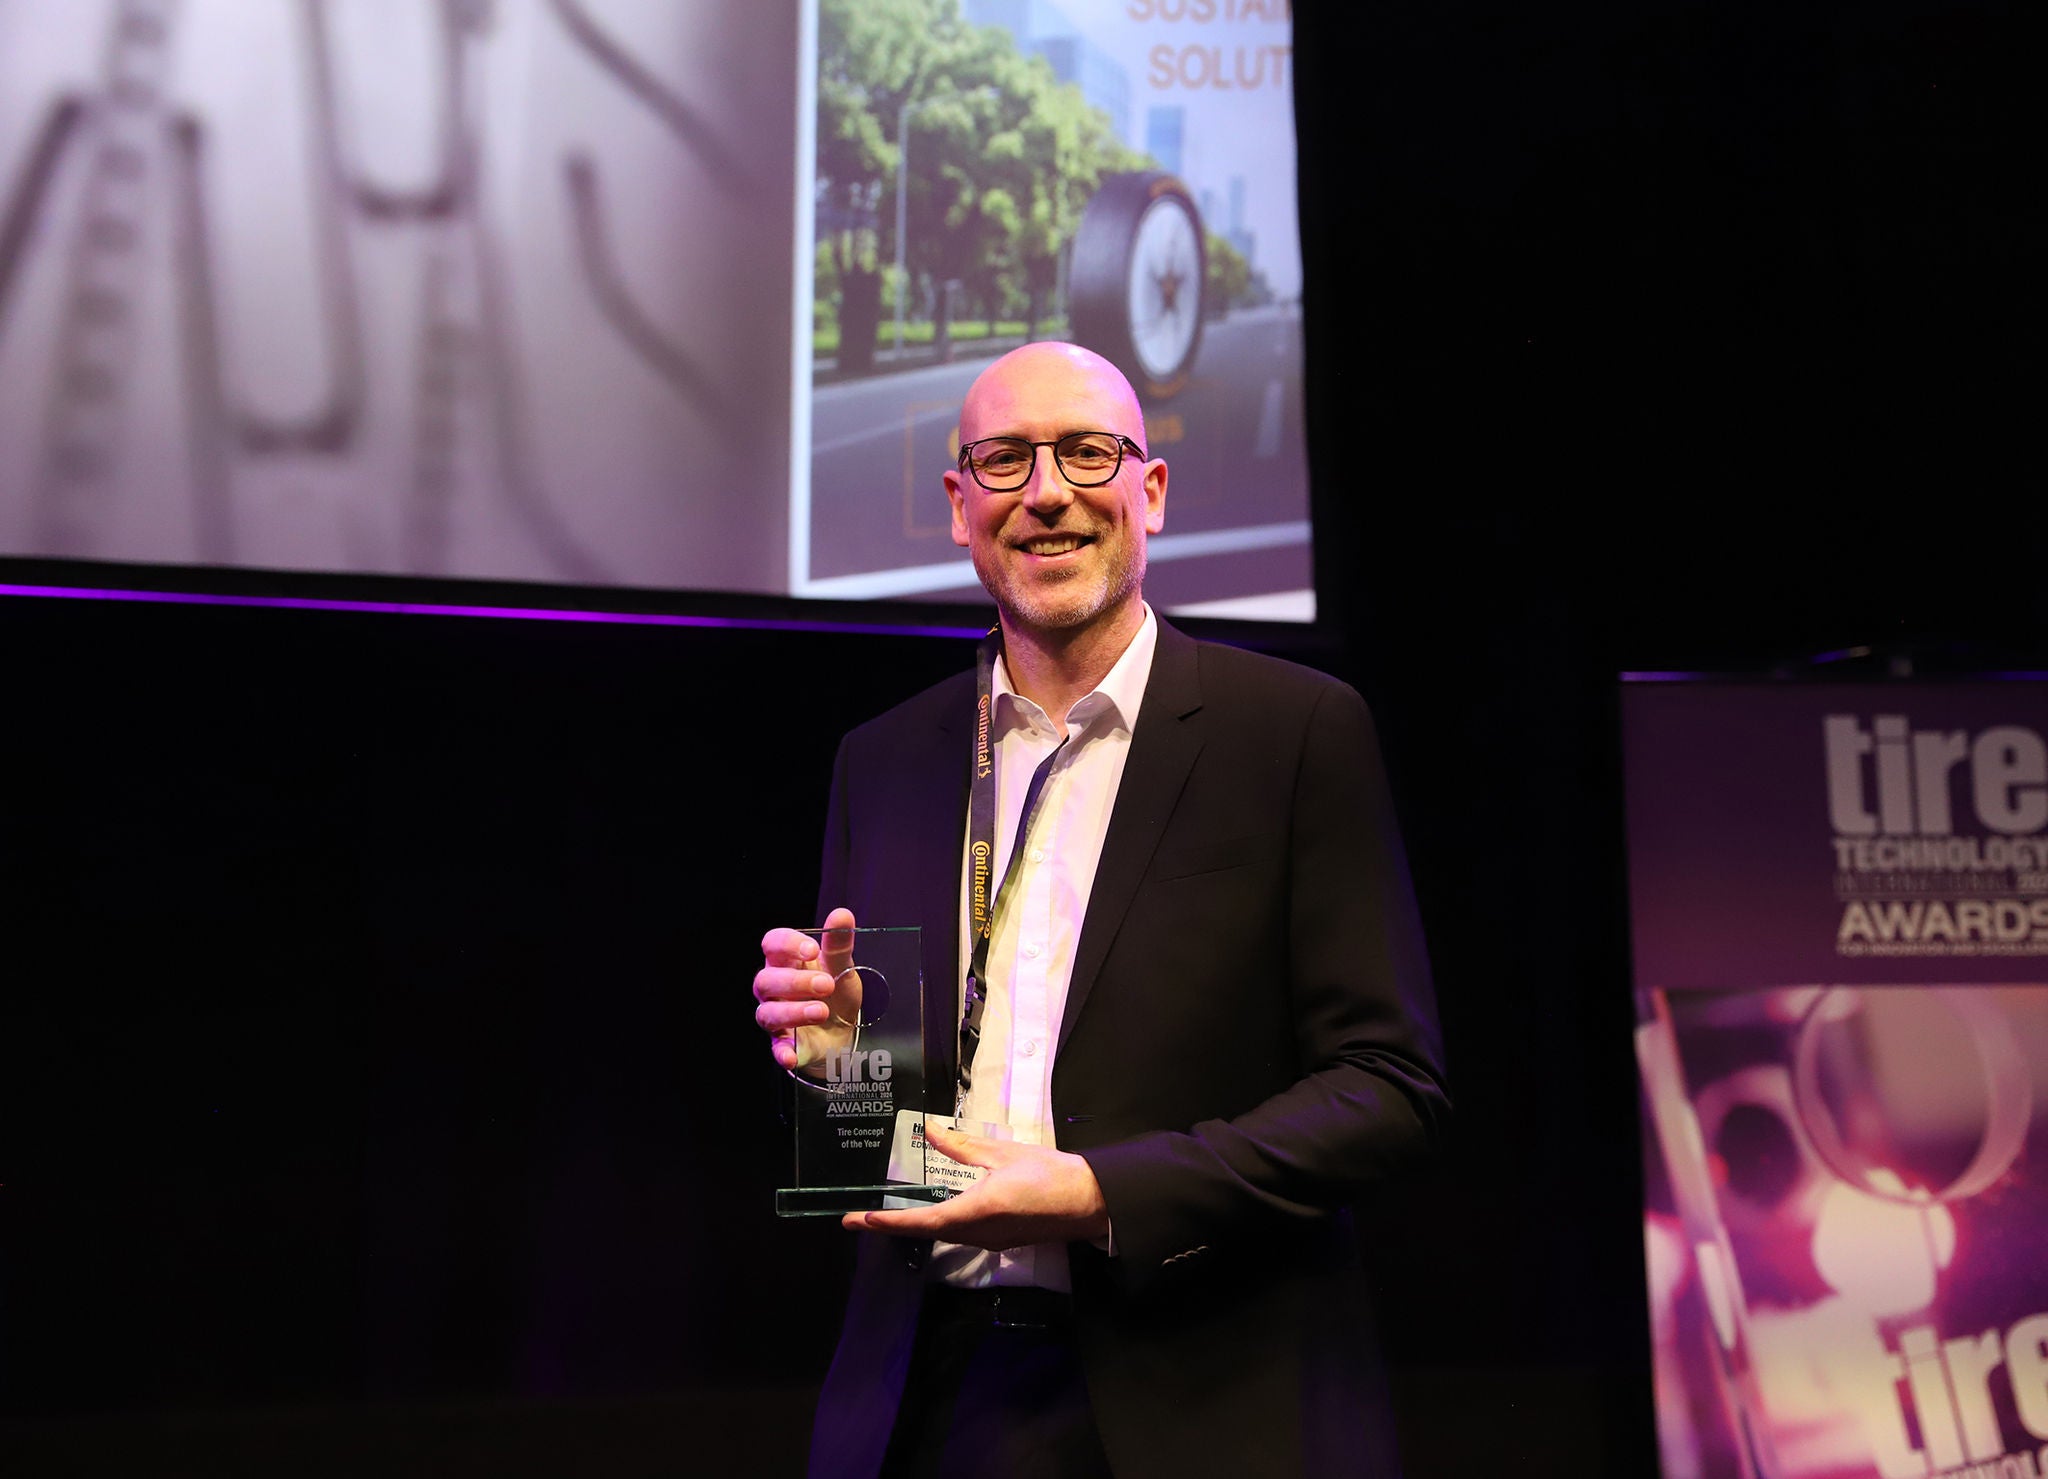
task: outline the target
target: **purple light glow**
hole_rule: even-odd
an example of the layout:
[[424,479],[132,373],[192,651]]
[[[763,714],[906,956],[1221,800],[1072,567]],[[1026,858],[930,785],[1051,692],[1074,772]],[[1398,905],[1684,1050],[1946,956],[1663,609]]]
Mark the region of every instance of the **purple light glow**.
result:
[[383,614],[401,614],[636,625],[832,633],[921,636],[978,640],[987,628],[851,622],[805,619],[745,618],[405,602],[234,595],[0,584],[0,596],[267,608]]
[[1849,647],[1815,654],[1809,661],[1814,665],[1819,665],[1867,658],[1873,655],[1873,649],[1866,644]]
[[[1721,671],[1646,670],[1642,671],[1622,671],[1617,676],[1621,683],[1672,683],[1701,682],[1717,680],[1760,681],[1760,675]],[[2048,669],[2040,670],[2000,670],[1973,672],[1963,675],[1944,673],[1927,675],[1932,679],[1951,680],[1964,675],[1971,681],[2010,682],[2048,682]]]

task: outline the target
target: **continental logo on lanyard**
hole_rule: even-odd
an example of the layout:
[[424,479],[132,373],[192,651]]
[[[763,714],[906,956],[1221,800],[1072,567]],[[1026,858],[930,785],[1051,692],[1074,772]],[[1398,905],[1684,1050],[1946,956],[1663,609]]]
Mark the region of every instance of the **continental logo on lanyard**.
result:
[[972,870],[971,893],[971,908],[976,935],[987,937],[990,932],[991,923],[988,906],[988,883],[990,872],[990,847],[986,841],[976,839],[971,848]]
[[[970,904],[973,932],[979,938],[988,939],[992,928],[989,895],[992,843],[988,838],[976,838],[971,845],[971,879]],[[977,782],[986,782],[993,776],[993,765],[990,733],[991,725],[992,697],[988,680],[985,675],[979,685],[975,750],[975,778]],[[981,659],[984,667],[991,666],[985,650]]]

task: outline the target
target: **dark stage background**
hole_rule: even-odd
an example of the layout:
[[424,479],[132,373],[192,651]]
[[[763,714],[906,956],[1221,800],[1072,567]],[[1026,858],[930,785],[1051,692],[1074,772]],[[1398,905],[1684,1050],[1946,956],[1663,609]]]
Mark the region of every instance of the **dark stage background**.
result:
[[[967,660],[953,639],[0,601],[0,1063],[0,1463],[10,1473],[792,1473],[837,1318],[838,1234],[768,1215],[784,1155],[770,1070],[742,999],[762,928],[808,915],[828,760],[838,732]],[[1614,677],[1621,668],[1846,669],[2043,665],[2037,390],[2039,203],[2019,141],[2038,105],[2017,6],[1655,3],[1549,8],[1495,3],[1304,5],[1297,21],[1312,452],[1325,631],[1270,640],[1359,684],[1379,714],[1435,959],[1460,1123],[1439,1167],[1364,1209],[1413,1475],[1652,1473]],[[1877,656],[1807,667],[1804,658],[1865,643]]]

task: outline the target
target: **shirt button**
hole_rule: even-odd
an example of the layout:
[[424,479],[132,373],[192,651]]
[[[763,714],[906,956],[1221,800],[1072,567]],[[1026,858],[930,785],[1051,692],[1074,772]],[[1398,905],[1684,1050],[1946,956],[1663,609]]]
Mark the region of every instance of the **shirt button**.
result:
[[1023,954],[1029,958],[1037,958],[1040,952],[1040,946],[1034,942],[1030,942],[1023,945]]
[[1040,1045],[1036,1039],[1026,1039],[1021,1046],[1021,1053],[1027,1058],[1035,1056]]
[[1030,861],[1034,863],[1043,862],[1045,857],[1044,849],[1038,847],[1034,847],[1029,850],[1028,856]]

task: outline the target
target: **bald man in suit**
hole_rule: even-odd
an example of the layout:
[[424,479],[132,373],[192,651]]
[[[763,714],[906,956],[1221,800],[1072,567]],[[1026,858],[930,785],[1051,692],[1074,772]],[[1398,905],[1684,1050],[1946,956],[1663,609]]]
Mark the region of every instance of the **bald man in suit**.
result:
[[[963,1119],[1005,1123],[1009,1139],[929,1129],[932,1146],[983,1174],[969,1190],[932,1206],[847,1216],[863,1237],[853,1295],[813,1428],[812,1475],[1386,1475],[1397,1471],[1365,1290],[1344,1209],[1424,1153],[1448,1113],[1427,960],[1372,726],[1354,691],[1312,670],[1188,638],[1152,614],[1142,595],[1147,537],[1164,527],[1168,468],[1148,455],[1138,399],[1113,365],[1079,346],[1038,343],[999,358],[976,380],[961,411],[961,464],[945,475],[953,529],[1000,612],[989,693],[996,810],[993,880],[1011,876],[997,897],[974,1033],[949,1012],[928,1013],[927,1058],[949,1082],[974,1038]],[[927,983],[962,982],[975,929],[964,903],[971,761],[979,722],[976,676],[963,673],[847,735],[836,762],[820,891],[827,926],[921,922]],[[755,1013],[783,1067],[796,1063],[795,1034],[835,1018],[843,959],[799,930],[766,935]]]

